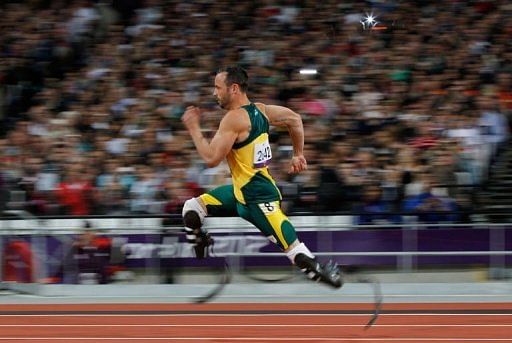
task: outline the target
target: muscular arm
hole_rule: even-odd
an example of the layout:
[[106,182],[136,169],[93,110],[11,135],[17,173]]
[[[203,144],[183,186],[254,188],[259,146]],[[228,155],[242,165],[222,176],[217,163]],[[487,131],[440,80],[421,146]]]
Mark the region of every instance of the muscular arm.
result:
[[304,131],[302,121],[300,115],[290,109],[286,107],[274,105],[265,105],[265,113],[269,119],[271,125],[280,126],[286,126],[289,132],[290,136],[292,140],[293,150],[295,156],[303,156],[304,140]]
[[189,128],[189,132],[199,154],[209,167],[214,167],[221,163],[222,160],[227,156],[238,136],[238,131],[237,123],[234,119],[234,116],[227,114],[220,123],[219,128],[212,140],[209,142],[203,135],[199,126],[193,128]]

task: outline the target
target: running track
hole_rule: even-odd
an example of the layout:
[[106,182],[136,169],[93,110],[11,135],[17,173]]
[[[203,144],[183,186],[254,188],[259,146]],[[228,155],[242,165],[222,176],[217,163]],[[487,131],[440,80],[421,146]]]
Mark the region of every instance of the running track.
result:
[[224,343],[245,342],[277,342],[281,343],[314,342],[453,342],[512,342],[512,303],[444,303],[432,304],[410,303],[395,304],[385,303],[378,321],[372,328],[365,330],[364,326],[371,316],[372,304],[350,304],[344,303],[318,304],[266,304],[244,303],[229,304],[214,303],[206,304],[72,304],[4,305],[0,307],[0,343],[65,342],[109,343],[150,342],[220,342]]

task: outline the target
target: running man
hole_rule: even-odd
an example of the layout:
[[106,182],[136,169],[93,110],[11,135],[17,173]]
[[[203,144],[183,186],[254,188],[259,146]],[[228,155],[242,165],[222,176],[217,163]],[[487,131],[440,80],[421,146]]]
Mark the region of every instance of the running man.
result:
[[294,227],[281,210],[281,195],[268,169],[268,165],[272,158],[272,154],[269,142],[269,125],[286,126],[292,139],[293,153],[289,169],[289,173],[299,173],[307,168],[307,163],[303,154],[304,138],[303,124],[300,115],[285,107],[260,103],[252,103],[247,97],[248,81],[248,74],[242,67],[232,66],[221,70],[216,74],[213,94],[221,108],[227,111],[221,121],[217,132],[210,142],[202,134],[200,123],[200,109],[190,105],[182,117],[182,121],[187,129],[199,154],[209,167],[215,167],[226,158],[231,172],[233,184],[218,187],[198,197],[187,200],[184,204],[182,213],[188,241],[193,244],[197,258],[204,258],[207,254],[208,248],[213,242],[209,234],[202,227],[204,219],[207,215],[217,215],[240,216],[254,225],[271,241],[279,246],[286,254],[290,261],[302,270],[310,279],[323,282],[338,289],[343,284],[340,267],[330,261],[324,265],[320,264],[304,243],[299,241]]

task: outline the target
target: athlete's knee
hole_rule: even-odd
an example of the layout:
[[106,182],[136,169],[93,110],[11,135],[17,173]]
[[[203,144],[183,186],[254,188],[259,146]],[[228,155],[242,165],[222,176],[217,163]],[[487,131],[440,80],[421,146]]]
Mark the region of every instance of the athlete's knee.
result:
[[296,240],[290,245],[288,249],[284,250],[287,256],[293,264],[297,264],[296,257],[297,255],[302,254],[311,258],[315,258],[311,251],[310,251],[304,243],[302,243],[298,240]]
[[192,198],[186,201],[185,201],[182,212],[182,216],[184,221],[185,227],[193,229],[200,228],[207,214],[206,210],[204,208],[200,202],[197,198]]
[[188,199],[184,204],[182,213],[185,229],[186,237],[188,242],[193,245],[197,257],[202,258],[206,257],[208,253],[208,247],[213,244],[213,240],[210,236],[207,231],[201,228],[205,217],[207,213],[197,198]]
[[[286,253],[293,250],[294,249],[299,245],[305,243],[301,243],[298,239],[295,239],[294,241],[290,243],[286,249],[283,251]],[[307,250],[307,247],[306,248]]]

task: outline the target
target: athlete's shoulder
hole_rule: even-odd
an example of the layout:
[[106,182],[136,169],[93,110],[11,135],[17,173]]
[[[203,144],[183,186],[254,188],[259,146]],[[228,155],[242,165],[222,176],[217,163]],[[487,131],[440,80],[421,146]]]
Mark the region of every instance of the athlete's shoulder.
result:
[[259,102],[256,102],[254,103],[255,105],[260,111],[261,112],[265,114],[266,114],[266,107],[267,105],[263,103]]
[[224,119],[231,121],[233,120],[235,121],[240,120],[241,116],[246,115],[247,111],[243,108],[236,108],[238,109],[233,109],[226,112],[223,118]]
[[225,113],[221,121],[221,125],[227,126],[233,128],[241,128],[245,126],[245,119],[243,116],[246,112],[242,107],[238,109],[229,110],[229,111]]
[[254,103],[257,109],[269,120],[267,112],[267,105],[263,103],[259,102],[255,102],[257,103]]

